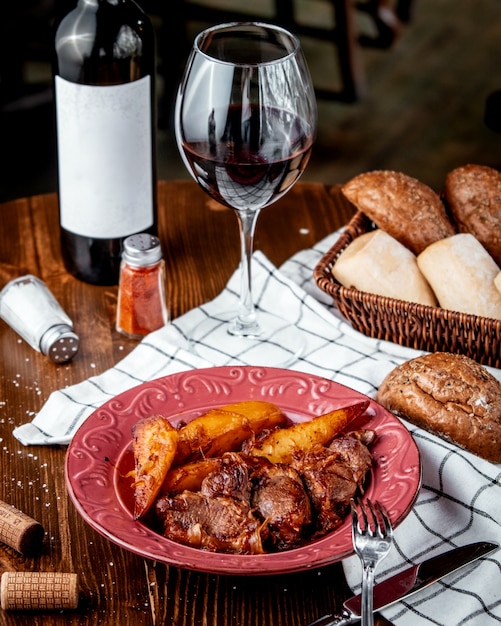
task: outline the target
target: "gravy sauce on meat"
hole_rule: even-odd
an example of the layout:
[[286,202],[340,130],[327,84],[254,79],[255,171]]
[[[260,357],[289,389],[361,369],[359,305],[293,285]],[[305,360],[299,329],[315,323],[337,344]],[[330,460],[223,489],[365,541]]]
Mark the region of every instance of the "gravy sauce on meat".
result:
[[340,526],[349,509],[350,499],[363,489],[364,482],[373,462],[369,448],[377,435],[371,430],[360,430],[338,437],[327,447],[319,445],[295,458],[291,464],[273,463],[263,457],[257,457],[241,452],[224,453],[221,465],[205,477],[199,491],[164,495],[156,502],[155,513],[165,537],[182,544],[210,551],[240,554],[256,554],[288,550],[318,538]]

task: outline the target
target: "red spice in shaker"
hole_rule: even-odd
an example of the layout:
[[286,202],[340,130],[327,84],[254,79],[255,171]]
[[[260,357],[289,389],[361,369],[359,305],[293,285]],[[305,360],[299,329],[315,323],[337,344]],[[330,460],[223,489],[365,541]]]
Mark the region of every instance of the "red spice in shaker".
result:
[[118,331],[132,338],[139,338],[165,325],[168,320],[165,296],[165,263],[162,257],[160,242],[158,238],[148,234],[142,233],[125,238],[120,271],[116,327]]

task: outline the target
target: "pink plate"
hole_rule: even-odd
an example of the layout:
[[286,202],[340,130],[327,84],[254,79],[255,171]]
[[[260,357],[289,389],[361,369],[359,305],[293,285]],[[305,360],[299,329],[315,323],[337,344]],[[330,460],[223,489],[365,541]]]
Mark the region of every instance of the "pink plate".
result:
[[[261,555],[216,554],[181,545],[166,539],[132,516],[131,479],[125,476],[133,467],[131,448],[131,427],[140,418],[159,413],[169,418],[173,424],[191,419],[213,408],[238,401],[263,400],[275,403],[294,421],[305,421],[315,416],[368,398],[362,394],[342,385],[317,376],[288,370],[247,366],[232,366],[188,371],[168,376],[142,384],[113,398],[92,414],[78,430],[68,448],[65,465],[65,476],[69,494],[78,511],[89,525],[116,544],[141,556],[186,569],[221,574],[259,575],[295,572],[325,566],[348,556],[353,552],[349,515],[340,528],[321,539],[300,548],[280,553]],[[413,506],[421,481],[421,468],[419,451],[409,432],[398,419],[371,399],[369,409],[349,426],[351,430],[362,427],[375,429],[378,436],[372,450],[375,462],[366,492],[368,497],[380,500],[388,510],[394,527],[401,522]]]

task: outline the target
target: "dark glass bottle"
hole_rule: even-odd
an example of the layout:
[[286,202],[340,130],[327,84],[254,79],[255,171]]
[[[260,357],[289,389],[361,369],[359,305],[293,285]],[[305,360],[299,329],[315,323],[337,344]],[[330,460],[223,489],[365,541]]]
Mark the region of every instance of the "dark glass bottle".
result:
[[56,28],[54,68],[54,83],[56,111],[61,248],[66,269],[79,279],[94,284],[109,285],[118,283],[123,241],[127,236],[140,232],[157,233],[156,191],[156,114],[155,91],[156,62],[154,29],[148,17],[133,0],[78,0],[77,6],[63,17]]

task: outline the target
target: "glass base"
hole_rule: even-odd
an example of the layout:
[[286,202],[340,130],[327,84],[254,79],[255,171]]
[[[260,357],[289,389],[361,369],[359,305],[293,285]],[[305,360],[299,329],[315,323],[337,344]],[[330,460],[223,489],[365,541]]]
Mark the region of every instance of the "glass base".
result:
[[235,314],[222,315],[217,318],[208,318],[196,326],[190,336],[190,346],[193,352],[216,366],[229,365],[252,365],[274,367],[286,367],[296,361],[302,354],[305,346],[305,342],[297,328],[286,321],[271,314],[258,312],[258,322],[262,333],[258,336],[240,336],[229,333],[230,322],[234,319]]

